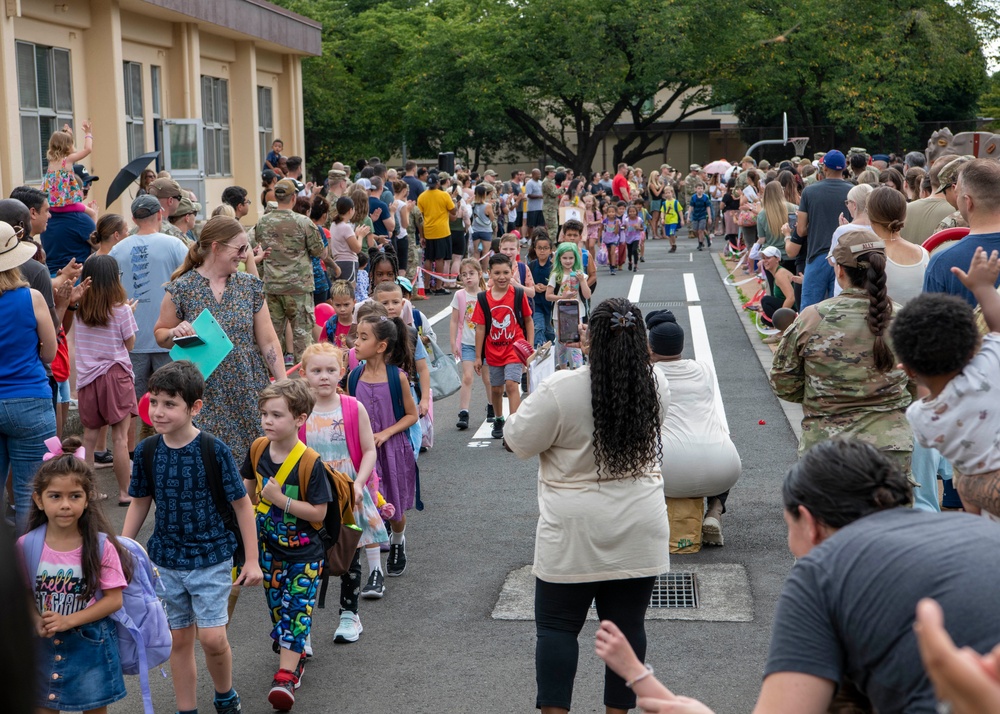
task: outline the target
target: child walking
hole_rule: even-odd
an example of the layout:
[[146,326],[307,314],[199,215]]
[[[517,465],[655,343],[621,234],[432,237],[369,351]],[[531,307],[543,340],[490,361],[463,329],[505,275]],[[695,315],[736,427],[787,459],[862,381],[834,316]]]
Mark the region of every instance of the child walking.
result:
[[[380,488],[387,502],[392,504],[395,512],[390,519],[390,547],[385,574],[399,577],[405,572],[407,561],[405,541],[406,512],[414,507],[416,493],[416,459],[407,431],[418,421],[417,408],[411,392],[408,376],[414,372],[413,353],[406,326],[401,319],[372,314],[359,319],[357,341],[355,347],[357,358],[366,362],[353,370],[348,379],[348,394],[356,398],[369,414],[377,453],[375,469],[381,478]],[[361,597],[370,597],[375,592],[385,592],[380,569],[371,573]]]
[[[553,341],[555,337],[552,321],[553,304],[546,299],[546,292],[553,265],[552,256],[552,243],[548,235],[538,235],[534,239],[529,252],[529,266],[534,282],[534,293],[532,297],[533,309],[532,315],[534,327],[534,347],[538,348],[547,341]],[[564,225],[564,234],[567,229]]]
[[334,313],[325,324],[321,339],[326,341],[341,349],[348,349],[347,339],[353,324],[353,317],[356,303],[354,289],[347,280],[338,280],[333,283],[330,289],[330,300],[334,309]]
[[601,225],[601,240],[607,251],[608,257],[608,263],[611,275],[615,275],[618,261],[617,255],[617,251],[619,239],[620,223],[617,213],[617,208],[613,203],[609,202],[604,206],[604,218]]
[[[586,275],[583,271],[582,259],[576,243],[561,243],[556,251],[555,262],[548,284],[545,297],[550,304],[560,300],[576,300],[579,305],[579,312],[582,321],[586,314],[585,301],[589,299],[591,294]],[[570,369],[575,369],[583,365],[583,351],[577,347],[568,347],[563,342],[555,341],[555,358],[557,366]]]
[[667,186],[664,190],[664,201],[662,221],[665,235],[669,240],[671,247],[669,252],[672,253],[676,252],[676,234],[680,227],[684,226],[683,210],[679,202],[675,197],[672,187]]
[[[226,632],[228,602],[232,585],[251,586],[262,583],[253,510],[228,445],[197,429],[192,422],[201,410],[205,379],[194,364],[185,360],[170,363],[154,372],[148,380],[150,418],[158,434],[137,444],[129,493],[132,497],[121,534],[134,539],[143,525],[153,500],[158,502],[153,533],[146,546],[151,560],[157,565],[172,638],[170,664],[177,708],[181,714],[197,713],[197,672],[194,643],[198,637],[215,690],[213,704],[218,714],[240,714],[240,699],[232,683],[232,656]],[[207,473],[210,468],[217,473],[225,498],[234,511],[245,553],[245,562],[234,584],[232,577],[233,559],[238,544],[215,503]]]
[[[478,258],[465,258],[460,265],[460,279],[463,289],[455,293],[451,302],[450,339],[452,354],[460,359],[462,364],[462,379],[460,391],[460,410],[456,426],[460,431],[469,427],[469,410],[475,373],[474,367],[475,357],[475,324],[472,320],[478,293],[486,288]],[[483,374],[482,378],[488,395],[490,391],[487,375]],[[487,410],[489,416],[492,405]]]
[[81,280],[90,280],[90,286],[80,301],[74,341],[76,361],[79,417],[84,429],[84,441],[87,463],[93,465],[99,431],[107,425],[111,425],[115,476],[118,483],[118,506],[128,506],[130,499],[128,493],[130,470],[128,451],[128,434],[132,416],[138,415],[134,386],[134,375],[130,355],[138,329],[133,313],[138,301],[129,299],[121,282],[117,260],[108,255],[94,255],[84,263]]
[[[325,557],[325,548],[314,523],[323,523],[331,503],[340,510],[323,462],[319,455],[299,440],[299,434],[316,402],[305,380],[282,379],[264,388],[258,398],[262,430],[266,436],[254,442],[241,469],[244,484],[255,504],[261,569],[265,572],[264,587],[266,600],[273,627],[270,636],[279,655],[279,666],[266,699],[278,711],[289,711],[295,702],[295,692],[300,686],[306,658],[306,642],[310,635],[312,614]],[[310,452],[315,459],[306,484],[301,481],[299,462]]]
[[44,177],[42,190],[46,193],[51,211],[56,213],[65,212],[83,212],[87,209],[84,203],[83,189],[72,166],[92,153],[91,123],[85,120],[81,125],[84,132],[84,147],[76,151],[73,131],[67,123],[62,130],[54,132],[50,138],[46,157],[48,161],[47,169]]
[[333,469],[349,476],[353,482],[355,521],[363,530],[359,545],[348,571],[341,578],[340,621],[333,640],[337,643],[357,642],[363,630],[358,613],[361,584],[361,550],[365,552],[370,572],[382,571],[379,544],[388,542],[388,534],[375,504],[378,478],[372,472],[377,457],[374,438],[367,410],[353,397],[339,394],[337,390],[343,371],[345,353],[328,343],[319,343],[307,348],[303,356],[301,374],[307,381],[315,399],[312,411],[300,433],[300,440],[318,452],[323,461]]
[[628,269],[634,272],[638,272],[640,256],[640,250],[641,243],[644,237],[645,226],[642,218],[639,214],[639,207],[631,203],[627,208],[627,213],[624,221],[625,237],[625,242],[627,250],[628,262]]
[[[27,573],[36,608],[31,614],[38,637],[35,648],[38,687],[36,703],[39,712],[80,711],[103,714],[108,705],[126,696],[114,623],[109,617],[122,607],[122,592],[131,577],[131,558],[116,538],[101,508],[95,504],[97,492],[93,470],[82,458],[81,440],[72,436],[60,444],[56,440],[34,480],[28,533],[17,541],[23,562],[31,562],[28,551],[38,552],[37,539],[43,540],[36,572]],[[99,590],[102,599],[94,599]]]
[[502,440],[504,427],[503,396],[506,391],[510,413],[515,413],[520,403],[518,387],[524,369],[514,345],[522,339],[533,345],[534,332],[530,302],[526,291],[513,283],[513,267],[508,255],[498,254],[491,257],[489,261],[491,287],[477,297],[473,320],[476,325],[476,352],[475,371],[481,375],[484,364],[488,368],[491,388],[491,398],[495,415],[491,437]]

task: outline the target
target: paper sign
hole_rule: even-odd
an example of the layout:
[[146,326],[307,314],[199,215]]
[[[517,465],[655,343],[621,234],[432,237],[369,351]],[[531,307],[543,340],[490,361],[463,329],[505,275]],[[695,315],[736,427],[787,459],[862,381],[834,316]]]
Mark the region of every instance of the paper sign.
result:
[[205,309],[200,314],[191,324],[198,336],[203,340],[205,344],[186,347],[174,345],[170,352],[170,356],[175,361],[188,360],[194,363],[202,373],[206,381],[215,370],[233,349],[234,345],[209,310]]
[[528,370],[529,392],[534,392],[542,383],[546,378],[555,373],[555,351],[551,342],[547,342],[538,348],[529,360],[527,364]]

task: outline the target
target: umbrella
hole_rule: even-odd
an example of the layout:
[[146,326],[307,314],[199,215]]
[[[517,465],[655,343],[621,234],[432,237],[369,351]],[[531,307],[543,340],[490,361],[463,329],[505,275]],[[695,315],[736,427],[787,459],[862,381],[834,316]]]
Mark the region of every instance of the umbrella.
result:
[[710,174],[724,174],[732,168],[732,164],[723,159],[712,162],[703,167],[703,172]]
[[108,189],[106,204],[106,208],[108,207],[123,194],[129,185],[138,179],[144,169],[153,161],[159,157],[160,152],[157,151],[144,154],[134,159],[121,169],[111,183]]

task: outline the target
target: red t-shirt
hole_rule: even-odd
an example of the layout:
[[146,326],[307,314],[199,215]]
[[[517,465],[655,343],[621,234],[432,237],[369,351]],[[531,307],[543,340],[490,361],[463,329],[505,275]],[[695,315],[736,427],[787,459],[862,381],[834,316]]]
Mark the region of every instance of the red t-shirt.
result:
[[630,191],[627,179],[622,174],[618,173],[614,178],[612,184],[613,195],[618,198],[627,202],[630,200],[629,195]]
[[[487,300],[491,314],[490,323],[487,323],[480,304],[477,300],[472,320],[476,325],[487,325],[487,332],[485,340],[485,363],[497,367],[520,362],[513,346],[516,341],[525,338],[522,326],[517,323],[514,311],[515,288],[512,284],[500,300],[494,300],[492,289],[486,291]],[[530,320],[532,312],[527,292],[525,290],[521,308],[525,322]]]

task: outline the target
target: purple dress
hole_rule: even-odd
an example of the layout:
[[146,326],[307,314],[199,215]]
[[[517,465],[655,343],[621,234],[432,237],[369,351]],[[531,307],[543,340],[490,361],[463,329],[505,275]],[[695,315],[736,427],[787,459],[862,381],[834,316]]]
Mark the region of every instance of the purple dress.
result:
[[[406,430],[392,436],[387,442],[377,449],[377,459],[375,469],[381,480],[380,491],[387,502],[392,503],[395,508],[395,514],[391,520],[400,520],[405,512],[415,507],[416,467],[413,450]],[[388,382],[372,383],[358,380],[355,397],[362,403],[369,415],[374,434],[392,427],[398,421],[394,415]]]

